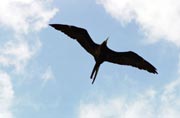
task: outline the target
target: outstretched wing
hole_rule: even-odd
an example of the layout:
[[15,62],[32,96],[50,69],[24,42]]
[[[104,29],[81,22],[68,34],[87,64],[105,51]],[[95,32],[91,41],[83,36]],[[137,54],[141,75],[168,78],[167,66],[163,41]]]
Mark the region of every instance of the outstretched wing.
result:
[[51,26],[57,30],[58,30],[64,33],[70,37],[77,40],[84,49],[88,52],[94,56],[95,55],[95,51],[98,46],[99,45],[93,42],[86,29],[85,31],[85,29],[74,26],[72,26],[61,24],[48,24]]
[[147,61],[137,54],[131,51],[125,52],[116,52],[108,48],[106,50],[106,58],[105,60],[110,62],[122,65],[127,65],[135,67],[141,69],[145,70],[151,73],[157,74],[157,71],[155,67]]

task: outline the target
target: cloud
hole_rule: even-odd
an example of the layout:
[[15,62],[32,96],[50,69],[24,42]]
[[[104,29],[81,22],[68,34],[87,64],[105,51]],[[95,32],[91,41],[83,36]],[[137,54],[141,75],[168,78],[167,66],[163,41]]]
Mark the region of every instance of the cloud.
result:
[[43,86],[49,81],[54,79],[54,75],[52,70],[50,66],[49,66],[42,75],[42,79],[43,81],[42,86]]
[[31,31],[38,31],[47,26],[48,23],[51,18],[56,14],[58,10],[55,8],[50,8],[50,4],[52,0],[13,0],[7,0],[5,1],[1,1],[0,8],[0,24],[5,27],[7,27],[11,29],[17,33],[27,33]]
[[0,118],[14,118],[12,117],[13,115],[11,111],[11,109],[14,97],[14,92],[10,78],[8,74],[4,72],[1,71],[0,74]]
[[79,108],[79,114],[78,118],[111,118],[161,118],[179,118],[180,114],[179,110],[180,106],[180,79],[178,79],[163,87],[163,91],[154,89],[148,89],[143,93],[141,93],[133,97],[133,99],[129,99],[121,96],[108,99],[102,98],[98,101],[94,101],[82,102]]
[[47,26],[50,19],[57,13],[58,9],[54,8],[51,8],[51,4],[52,0],[12,0],[5,0],[7,1],[2,1],[0,5],[0,26],[8,29],[12,30],[14,35],[13,39],[6,41],[0,48],[0,64],[4,67],[8,68],[10,67],[14,67],[16,71],[18,71],[23,70],[23,69],[27,64],[32,57],[37,53],[41,46],[41,42],[38,37],[38,35],[34,36],[33,33],[36,33]]
[[144,32],[145,36],[150,40],[148,41],[155,42],[161,40],[166,40],[178,46],[180,46],[180,37],[179,33],[180,29],[180,1],[178,0],[97,0],[99,4],[103,5],[105,9],[111,16],[119,21],[123,24],[134,22],[139,25],[140,29]]
[[[3,38],[7,36],[5,35],[11,35],[12,40],[3,40],[4,42],[0,46],[0,65],[3,72],[0,72],[0,118],[10,118],[14,117],[14,113],[13,115],[11,111],[11,106],[13,103],[13,98],[15,93],[12,87],[11,77],[12,79],[14,74],[15,74],[16,77],[21,74],[26,70],[25,68],[33,57],[35,57],[35,56],[40,49],[42,45],[41,41],[38,36],[38,32],[39,32],[48,25],[48,23],[54,16],[57,13],[58,9],[54,8],[52,8],[51,3],[54,0],[4,0],[6,1],[1,1],[0,8],[0,24],[1,32],[3,31],[4,36],[0,37]],[[28,73],[31,77],[31,73],[28,72]]]
[[[14,39],[8,41],[4,43],[4,45],[0,47],[0,64],[7,68],[11,67],[15,67],[15,70],[18,71],[23,70],[23,69],[32,57],[37,53],[41,46],[41,42],[37,36],[31,35],[35,32],[39,31],[47,26],[50,19],[57,13],[58,9],[49,7],[51,6],[51,4],[52,0],[43,0],[45,1],[39,0],[5,0],[7,1],[2,1],[0,5],[0,25],[5,27],[14,31]],[[29,37],[33,39],[29,40]]]
[[29,60],[35,55],[40,48],[41,47],[41,43],[39,40],[35,40],[37,41],[33,42],[33,44],[29,44],[27,40],[10,40],[9,42],[8,40],[0,50],[0,64],[5,67],[14,67],[17,72],[22,71],[26,65]]

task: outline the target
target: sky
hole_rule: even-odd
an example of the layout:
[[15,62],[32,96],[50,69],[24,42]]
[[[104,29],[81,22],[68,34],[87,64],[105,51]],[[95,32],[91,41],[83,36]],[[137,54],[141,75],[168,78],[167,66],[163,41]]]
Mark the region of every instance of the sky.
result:
[[[12,0],[3,0],[0,5],[0,101],[0,118],[72,118],[168,118],[180,118],[180,34],[180,0]],[[91,82],[90,75],[95,63],[93,57],[89,54],[74,40],[47,25],[51,23],[56,23],[73,25],[87,29],[93,40],[97,43],[101,43],[109,36],[108,47],[116,51],[134,51],[152,64],[157,68],[158,74],[153,74],[128,66],[122,66],[105,62],[101,66],[95,82],[92,86]]]

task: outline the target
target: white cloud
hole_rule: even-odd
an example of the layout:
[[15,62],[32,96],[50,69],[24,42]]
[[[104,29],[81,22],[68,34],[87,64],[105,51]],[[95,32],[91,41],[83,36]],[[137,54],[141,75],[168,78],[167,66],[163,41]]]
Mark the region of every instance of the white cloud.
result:
[[[38,31],[47,26],[50,19],[57,13],[58,9],[54,8],[51,8],[51,4],[52,0],[4,0],[6,1],[1,1],[0,8],[0,25],[5,27],[14,31],[14,39],[9,41],[5,42],[3,46],[0,47],[0,64],[7,68],[11,67],[15,67],[15,70],[18,71],[22,70],[29,61],[37,52],[40,48],[41,47],[41,43],[37,36],[33,36],[32,34]],[[29,40],[29,37],[33,39]]]
[[52,70],[50,66],[49,66],[42,75],[42,79],[43,81],[42,85],[44,86],[47,82],[54,79],[54,75]]
[[108,100],[101,101],[98,103],[93,103],[81,104],[79,116],[79,118],[146,118],[154,118],[152,112],[154,111],[151,109],[151,105],[148,100],[140,98],[134,102],[130,103],[123,98],[119,98],[121,97],[117,98],[113,98]]
[[23,70],[23,69],[26,65],[29,60],[35,55],[40,48],[41,46],[41,42],[38,40],[34,42],[33,41],[33,45],[29,44],[26,40],[11,40],[7,42],[6,42],[2,48],[0,50],[0,64],[4,66],[5,67],[14,67],[17,72]]
[[11,111],[12,103],[13,103],[14,93],[12,86],[12,84],[10,78],[8,74],[4,72],[0,72],[0,118],[13,118],[13,115]]
[[[56,14],[58,10],[56,8],[52,8],[51,5],[52,0],[3,0],[5,1],[1,1],[0,8],[0,26],[1,28],[5,28],[6,30],[4,35],[13,35],[13,39],[5,41],[0,47],[0,63],[1,69],[6,70],[8,70],[8,73],[2,72],[0,72],[0,118],[11,118],[15,116],[12,113],[10,108],[13,103],[13,97],[14,91],[12,87],[12,84],[10,80],[10,76],[12,73],[12,71],[16,71],[16,76],[18,76],[20,71],[20,73],[26,71],[25,67],[29,62],[37,53],[38,51],[41,47],[41,42],[37,36],[37,32],[40,31],[47,26],[51,18]],[[12,31],[13,32],[8,32],[8,31]]]
[[179,33],[180,29],[180,1],[178,0],[97,0],[99,4],[103,5],[106,11],[113,17],[121,22],[122,24],[131,22],[132,21],[136,22],[140,27],[149,40],[149,41],[154,42],[163,39],[173,43],[177,45],[178,46],[180,46],[180,37]]
[[17,33],[27,33],[30,31],[38,31],[47,26],[48,23],[51,18],[55,15],[58,10],[55,8],[50,9],[50,2],[53,0],[4,0],[6,1],[1,1],[0,8],[0,23],[2,26],[9,27],[9,28],[14,30]]
[[121,96],[113,98],[107,99],[102,99],[102,98],[98,101],[94,101],[82,102],[79,108],[79,114],[78,118],[129,118],[179,118],[180,114],[179,109],[180,111],[180,84],[179,79],[178,79],[165,86],[163,90],[164,91],[152,89],[149,89],[144,93],[139,94],[133,97],[133,99],[129,99]]

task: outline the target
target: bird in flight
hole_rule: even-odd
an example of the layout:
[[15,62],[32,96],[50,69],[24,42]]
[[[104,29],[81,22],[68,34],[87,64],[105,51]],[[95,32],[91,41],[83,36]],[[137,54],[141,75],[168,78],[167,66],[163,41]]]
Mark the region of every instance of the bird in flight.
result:
[[124,52],[117,52],[112,50],[107,47],[107,44],[108,38],[103,42],[100,44],[96,44],[92,39],[88,33],[87,30],[79,27],[69,25],[61,24],[48,24],[51,26],[57,30],[58,30],[64,33],[73,39],[77,40],[80,45],[89,53],[93,56],[95,60],[95,64],[91,74],[90,78],[93,79],[92,84],[94,83],[100,66],[104,61],[106,61],[117,64],[123,65],[127,65],[135,67],[141,69],[145,70],[151,73],[157,74],[157,71],[155,67],[147,61],[140,56],[134,52],[130,51]]

